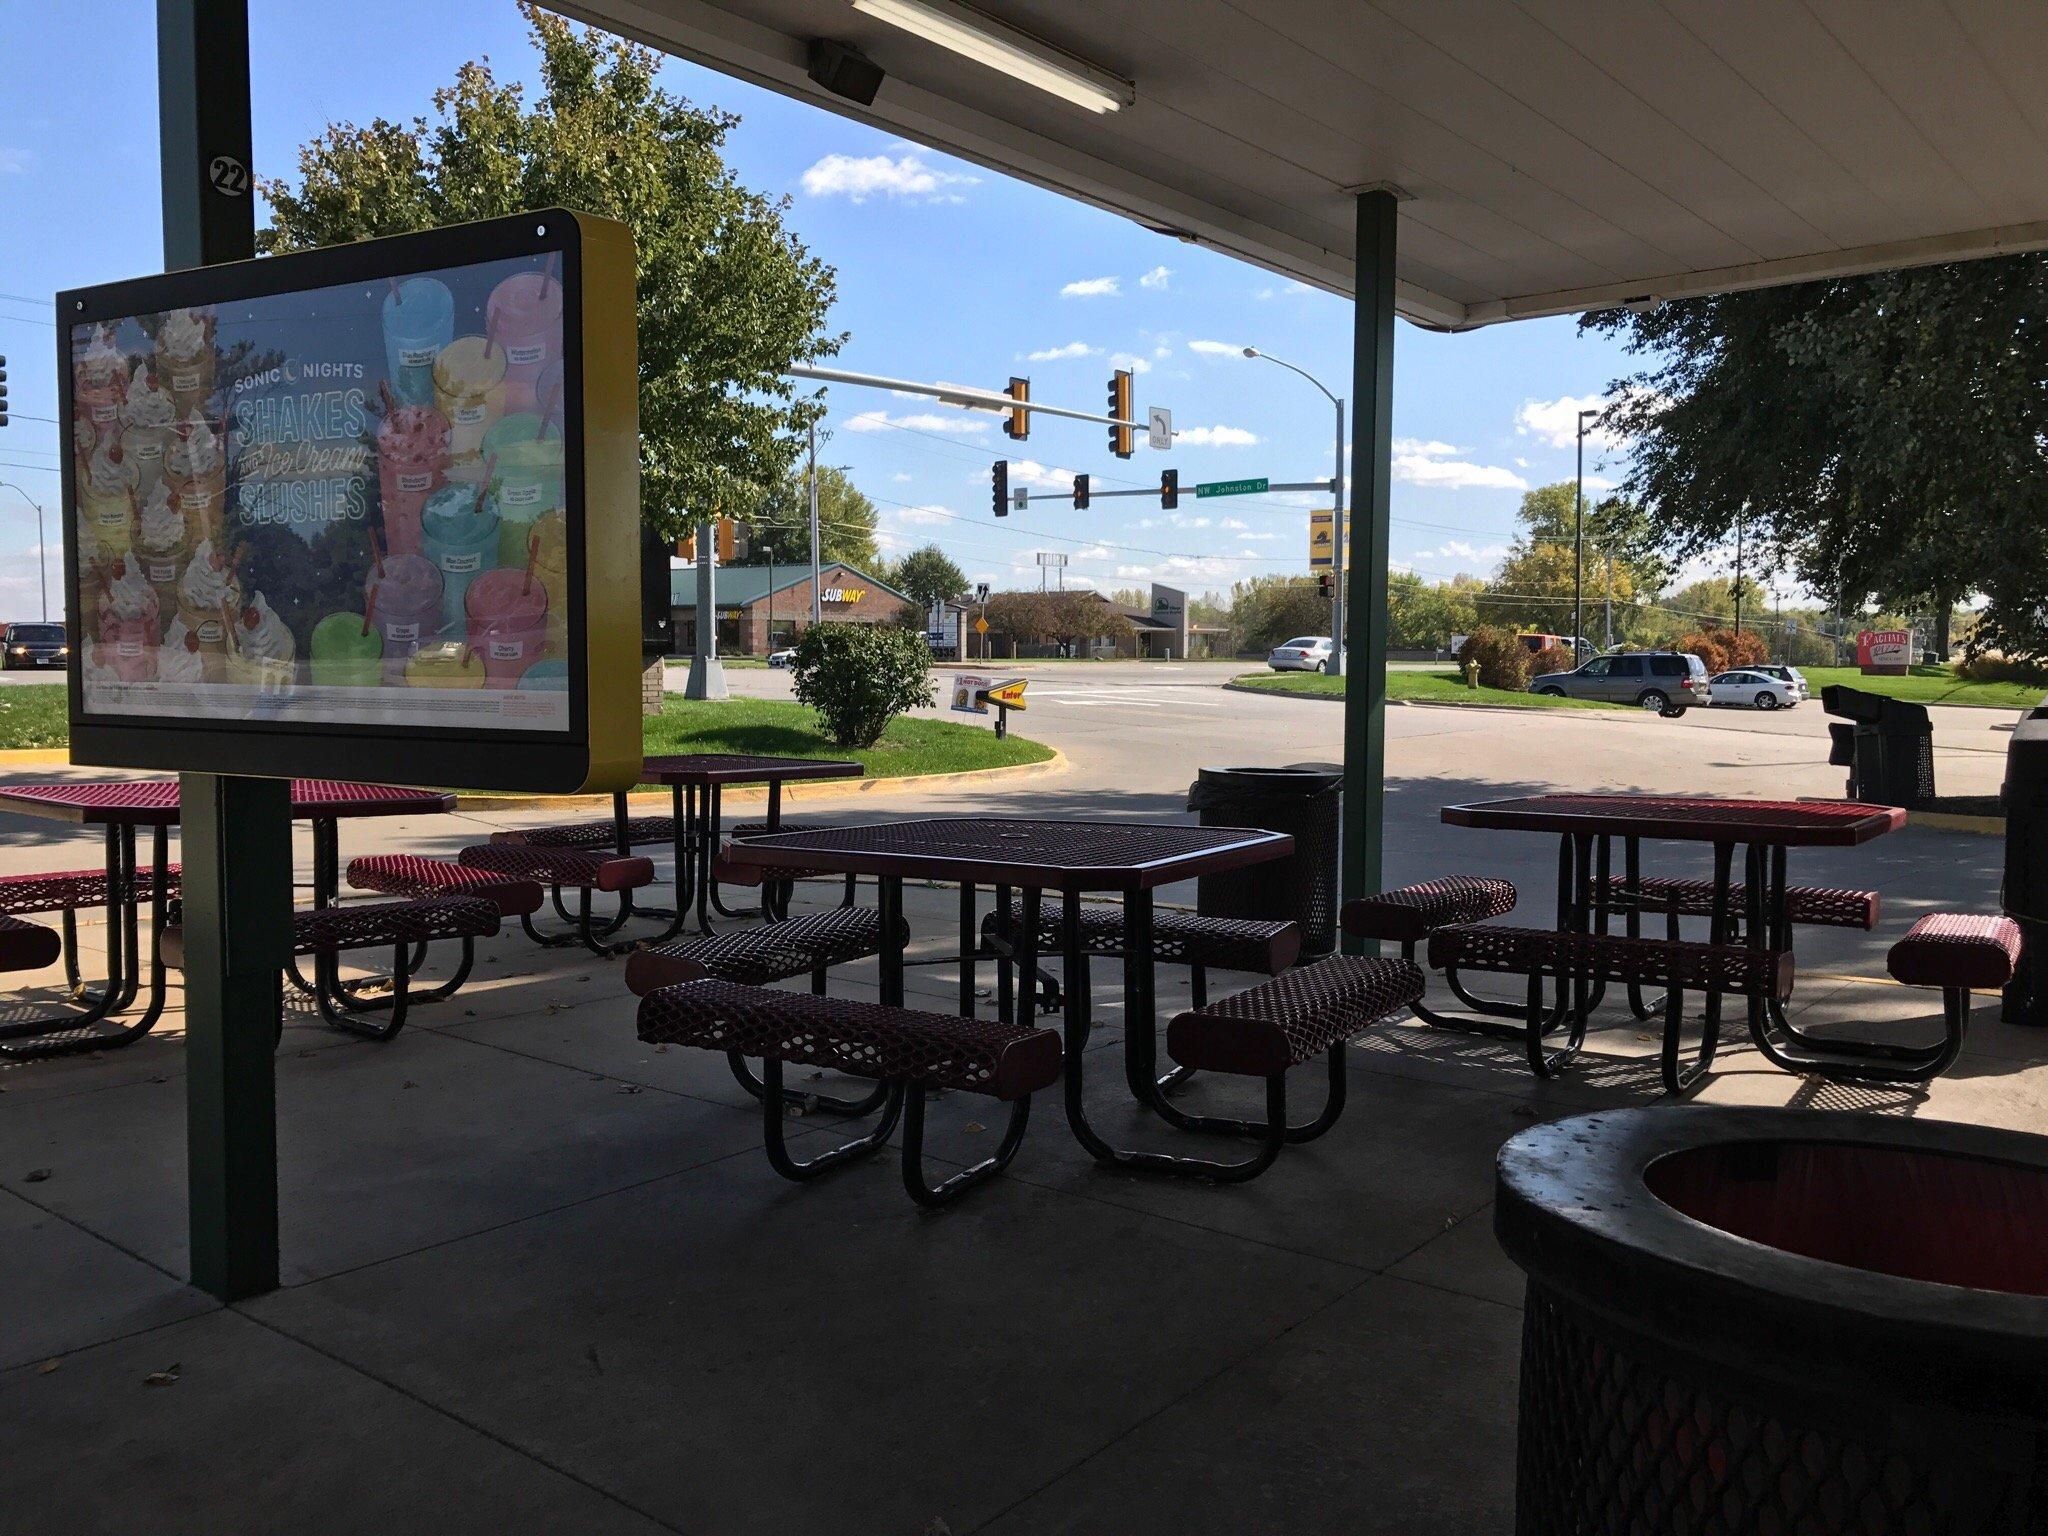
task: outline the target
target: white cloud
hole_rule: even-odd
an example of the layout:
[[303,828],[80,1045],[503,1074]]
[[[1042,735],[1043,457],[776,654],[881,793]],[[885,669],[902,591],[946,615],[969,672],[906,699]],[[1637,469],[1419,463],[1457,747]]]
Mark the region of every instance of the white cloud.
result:
[[950,509],[934,504],[890,509],[887,515],[893,520],[905,524],[920,525],[952,522],[959,516]]
[[1172,348],[1161,342],[1153,348],[1153,356],[1158,359],[1166,359],[1172,355]]
[[1060,296],[1074,298],[1116,297],[1121,295],[1121,279],[1114,275],[1067,282],[1060,290]]
[[[1546,401],[1525,400],[1516,415],[1517,433],[1535,437],[1550,447],[1562,449],[1576,447],[1578,415],[1581,410],[1603,410],[1615,402],[1602,395],[1568,396]],[[1613,449],[1623,445],[1624,439],[1604,427],[1590,426],[1585,438],[1603,449]]]
[[1026,354],[1027,360],[1037,362],[1060,361],[1098,355],[1101,349],[1078,340],[1065,344],[1039,349]]
[[1151,370],[1151,362],[1144,357],[1128,352],[1118,352],[1111,355],[1110,360],[1114,368],[1127,370],[1135,374],[1144,374]]
[[1497,544],[1480,547],[1463,540],[1447,540],[1434,550],[1416,550],[1411,557],[1416,562],[1447,558],[1479,564],[1490,565],[1504,558],[1509,552],[1506,546]]
[[0,147],[0,174],[25,174],[35,165],[35,157],[32,151],[22,148]]
[[1191,352],[1203,355],[1217,356],[1240,355],[1242,351],[1241,346],[1210,339],[1193,339],[1186,344]]
[[1247,430],[1229,426],[1220,425],[1211,427],[1178,428],[1175,433],[1176,443],[1182,446],[1204,446],[1230,448],[1255,446],[1261,441],[1257,435]]
[[1268,531],[1250,531],[1244,532],[1239,536],[1247,541],[1262,542],[1276,541],[1284,537],[1277,531],[1266,530]]
[[1618,486],[1618,482],[1601,475],[1588,473],[1584,477],[1584,488],[1589,493],[1614,490]]
[[978,177],[934,167],[912,152],[893,159],[886,155],[858,157],[835,153],[823,157],[804,172],[800,183],[804,192],[818,197],[843,196],[858,204],[872,197],[907,198],[928,201],[960,202],[960,196],[948,189],[978,184]]
[[898,471],[891,475],[892,482],[900,484],[911,482],[915,478],[910,472]]
[[1176,511],[1168,514],[1167,521],[1176,527],[1188,529],[1203,529],[1212,526],[1212,519],[1206,516],[1197,516]]
[[1391,463],[1394,480],[1427,487],[1453,489],[1489,488],[1494,489],[1528,490],[1528,481],[1507,468],[1418,453],[1395,454]]
[[1117,566],[1115,573],[1118,578],[1143,580],[1159,579],[1220,580],[1232,579],[1236,573],[1234,562],[1217,556],[1168,556],[1153,564],[1142,565],[1132,564]]
[[1230,517],[1223,517],[1217,525],[1223,529],[1242,532],[1249,530],[1250,525],[1241,519]]
[[1428,458],[1453,457],[1465,451],[1461,447],[1439,440],[1426,440],[1414,438],[1396,437],[1392,444],[1392,452],[1397,455],[1415,455]]
[[[1036,490],[1043,489],[1050,490],[1071,491],[1075,472],[1065,467],[1049,466],[1034,460],[1013,460],[1009,467],[1008,476],[1011,486]],[[978,478],[986,482],[987,472],[983,471]]]
[[968,416],[922,412],[893,417],[885,410],[872,410],[856,414],[845,423],[847,429],[856,432],[871,432],[897,428],[944,434],[973,435],[989,432],[991,421]]
[[1171,269],[1163,265],[1157,265],[1138,279],[1139,287],[1150,290],[1163,290],[1168,288],[1173,274]]
[[1265,286],[1253,291],[1253,299],[1265,301],[1279,297],[1310,293],[1314,291],[1310,286],[1297,280],[1290,280],[1283,284]]

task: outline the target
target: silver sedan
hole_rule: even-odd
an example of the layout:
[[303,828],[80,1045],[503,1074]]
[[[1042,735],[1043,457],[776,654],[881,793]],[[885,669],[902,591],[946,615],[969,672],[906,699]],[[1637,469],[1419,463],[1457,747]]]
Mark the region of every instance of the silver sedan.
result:
[[1768,711],[1794,706],[1799,702],[1797,692],[1790,683],[1758,671],[1738,669],[1713,676],[1710,684],[1712,704],[1755,708]]

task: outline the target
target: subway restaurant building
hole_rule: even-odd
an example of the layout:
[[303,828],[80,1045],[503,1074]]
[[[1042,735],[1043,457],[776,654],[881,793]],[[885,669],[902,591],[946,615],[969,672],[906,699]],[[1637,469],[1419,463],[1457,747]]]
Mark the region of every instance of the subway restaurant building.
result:
[[[809,623],[812,609],[812,583],[808,566],[722,566],[714,573],[719,654],[758,656],[789,646]],[[908,595],[852,567],[832,562],[822,567],[820,612],[824,622],[894,623],[907,613],[915,627],[922,629],[921,609]],[[696,571],[694,566],[673,566],[669,576],[675,653],[690,654],[696,643]]]

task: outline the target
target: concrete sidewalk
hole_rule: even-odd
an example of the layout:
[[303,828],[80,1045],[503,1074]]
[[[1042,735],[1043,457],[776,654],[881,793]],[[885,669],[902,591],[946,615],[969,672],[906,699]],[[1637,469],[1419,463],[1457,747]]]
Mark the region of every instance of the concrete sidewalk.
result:
[[[1509,1050],[1409,1026],[1381,1030],[1352,1053],[1352,1105],[1337,1130],[1245,1187],[1215,1187],[1103,1172],[1076,1145],[1050,1093],[1010,1174],[949,1212],[913,1208],[885,1158],[800,1188],[774,1177],[760,1152],[758,1111],[714,1056],[639,1044],[617,962],[539,951],[512,935],[485,946],[474,984],[382,1046],[336,1036],[295,1007],[278,1060],[285,1288],[228,1309],[185,1287],[181,1018],[124,1051],[0,1071],[0,1423],[0,1531],[901,1532],[1497,1531],[1510,1527],[1520,1286],[1489,1234],[1492,1158],[1502,1140],[1538,1119],[1656,1097],[1647,1032],[1611,1019],[1565,1080],[1537,1084]],[[1929,1094],[1825,1088],[1777,1074],[1745,1047],[1728,1052],[1704,1099],[1861,1107],[2038,1129],[2048,1088],[2042,1041],[1997,1023],[1984,1002],[1966,1056]],[[1795,879],[1876,884],[1929,903],[1986,906],[1995,887],[1995,841],[1911,832],[1838,855],[1794,860]],[[1473,789],[1425,779],[1393,786],[1389,875],[1401,880],[1454,867],[1511,873],[1541,917],[1552,849],[1433,826],[1435,802]],[[1799,1003],[1809,1019],[1932,1018],[1934,1000],[1877,981],[1883,938],[1803,932]],[[1090,1100],[1104,1125],[1153,1147],[1186,1140],[1130,1110],[1114,1063],[1122,1032],[1118,975],[1099,966]],[[1008,814],[1164,815],[1170,796],[1111,796],[1056,782],[1004,800]],[[390,844],[452,851],[510,815],[343,829],[346,852]],[[1000,1110],[951,1095],[933,1104],[933,1151],[968,1162],[990,1148]],[[957,922],[953,891],[913,888],[907,902],[919,953],[944,952]],[[951,967],[911,969],[912,1005],[952,1006]],[[1192,1103],[1252,1107],[1241,1085],[1196,1082]],[[811,1116],[794,1128],[800,1154],[841,1133],[837,1121]],[[835,974],[835,991],[873,996],[871,963]],[[88,863],[86,846],[48,841],[20,856]],[[1185,996],[1184,972],[1161,970],[1162,1018]],[[819,884],[798,905],[830,906],[837,889]]]

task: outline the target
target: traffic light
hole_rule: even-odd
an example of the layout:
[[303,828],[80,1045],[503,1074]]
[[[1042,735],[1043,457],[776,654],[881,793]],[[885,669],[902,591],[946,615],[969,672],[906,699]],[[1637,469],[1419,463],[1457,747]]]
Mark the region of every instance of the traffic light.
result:
[[1327,571],[1318,572],[1317,578],[1319,597],[1326,602],[1331,601],[1333,597],[1333,577],[1331,572]]
[[1167,469],[1162,471],[1160,490],[1162,508],[1170,510],[1178,507],[1179,495],[1178,469]]
[[5,355],[0,355],[0,428],[9,424],[6,360]]
[[675,556],[687,564],[694,564],[696,560],[696,540],[694,532],[676,539],[674,546]]
[[1008,462],[999,460],[994,462],[992,469],[992,496],[994,515],[1000,518],[1007,515],[1009,499],[1008,482]]
[[[1133,376],[1132,371],[1120,369],[1114,372],[1108,384],[1108,414],[1120,421],[1128,421],[1132,418]],[[1111,426],[1108,430],[1109,449],[1119,458],[1129,459],[1133,452],[1133,430],[1127,426]]]
[[[1028,410],[1012,409],[1007,414],[1003,430],[1009,438],[1020,441],[1027,439],[1029,435],[1031,414]],[[1030,380],[1024,377],[1011,376],[1006,392],[1012,399],[1021,402],[1028,402],[1030,398]]]
[[1090,477],[1086,474],[1077,474],[1074,479],[1073,506],[1075,510],[1085,509],[1089,506],[1090,494]]

